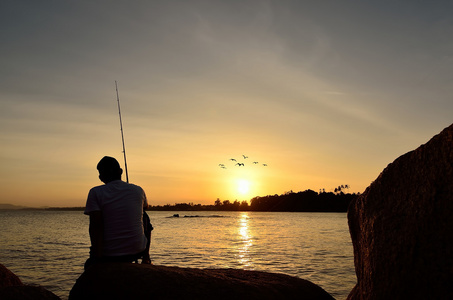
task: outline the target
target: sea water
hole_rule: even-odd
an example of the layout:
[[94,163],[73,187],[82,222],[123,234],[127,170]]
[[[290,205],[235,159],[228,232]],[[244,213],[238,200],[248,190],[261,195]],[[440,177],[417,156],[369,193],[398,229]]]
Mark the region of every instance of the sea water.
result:
[[[355,284],[356,280],[353,262],[353,251],[345,213],[295,213],[273,212],[158,212],[150,211],[149,213],[154,229],[152,233],[151,257],[155,265],[202,268],[234,268],[282,273],[306,279],[320,286],[337,299],[345,299]],[[0,211],[0,262],[21,278],[25,284],[43,286],[63,299],[67,299],[70,290],[83,271],[83,265],[88,256],[90,241],[88,233],[89,219],[80,211]]]

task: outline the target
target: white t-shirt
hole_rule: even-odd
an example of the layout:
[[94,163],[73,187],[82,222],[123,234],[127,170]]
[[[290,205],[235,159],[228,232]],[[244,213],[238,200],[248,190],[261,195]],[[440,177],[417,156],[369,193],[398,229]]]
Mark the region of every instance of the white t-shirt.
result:
[[144,233],[143,224],[143,207],[148,205],[145,193],[141,187],[120,180],[116,180],[106,184],[92,188],[89,192],[84,213],[88,215],[92,212],[97,211],[102,211],[104,231],[103,255],[108,256],[119,256],[136,254],[146,249],[147,238]]

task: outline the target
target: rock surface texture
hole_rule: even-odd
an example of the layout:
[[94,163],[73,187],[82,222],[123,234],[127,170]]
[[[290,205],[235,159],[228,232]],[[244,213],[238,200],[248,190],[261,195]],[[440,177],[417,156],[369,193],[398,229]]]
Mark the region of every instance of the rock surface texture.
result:
[[59,300],[60,298],[51,292],[42,287],[24,285],[18,277],[8,269],[0,263],[0,299],[3,300]]
[[328,293],[318,286],[310,282],[296,277],[280,274],[232,269],[197,269],[122,263],[107,263],[93,266],[83,273],[79,278],[70,293],[69,300],[86,299],[217,299],[226,299],[231,300],[240,299],[333,299]]
[[349,300],[366,299],[453,299],[453,124],[422,146],[398,158],[386,168],[361,196],[351,203],[348,213],[349,227],[354,249],[354,259],[357,278],[357,284],[348,296]]

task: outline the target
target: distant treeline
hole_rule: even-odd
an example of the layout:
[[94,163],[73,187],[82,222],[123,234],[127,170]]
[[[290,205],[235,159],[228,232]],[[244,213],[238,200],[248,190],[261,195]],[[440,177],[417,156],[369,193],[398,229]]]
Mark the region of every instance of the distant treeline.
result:
[[295,193],[292,191],[279,195],[270,195],[262,197],[255,197],[250,200],[250,204],[246,201],[236,201],[232,202],[228,200],[222,201],[218,198],[213,205],[205,205],[189,203],[178,203],[174,205],[152,206],[148,210],[161,211],[259,211],[282,212],[346,212],[350,202],[358,196],[358,194],[346,194],[342,192],[336,193],[328,192],[330,193],[322,192],[318,193],[312,190],[308,190]]
[[[358,194],[344,194],[341,190],[334,193],[322,191],[318,193],[312,190],[304,190],[306,191],[296,192],[290,191],[280,195],[271,195],[260,197],[255,197],[250,200],[250,205],[248,201],[234,201],[217,199],[213,205],[205,205],[189,203],[177,203],[173,205],[168,204],[164,205],[150,206],[147,210],[154,211],[257,211],[280,212],[346,212],[351,201],[360,195]],[[39,210],[62,211],[83,211],[85,207],[59,207],[37,208],[15,207],[15,210]],[[11,210],[12,208],[4,204],[0,210]]]
[[342,192],[339,193],[325,192],[318,193],[312,190],[308,190],[301,192],[288,192],[282,195],[278,195],[252,198],[250,207],[252,211],[270,211],[293,212],[346,212],[351,201],[356,198],[359,194],[346,194]]

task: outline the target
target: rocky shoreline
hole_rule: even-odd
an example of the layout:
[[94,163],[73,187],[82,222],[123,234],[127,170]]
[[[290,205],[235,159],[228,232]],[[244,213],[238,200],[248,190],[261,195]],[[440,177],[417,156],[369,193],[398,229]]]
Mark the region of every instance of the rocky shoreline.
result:
[[[222,300],[241,299],[295,299],[330,300],[335,299],[320,287],[304,279],[282,274],[234,269],[204,269],[171,267],[150,265],[123,263],[106,263],[92,266],[79,277],[69,295],[69,300],[86,299],[214,299]],[[2,284],[0,288],[0,299],[18,299],[55,300],[60,298],[44,288],[24,285],[16,275],[0,264],[0,276]]]
[[[348,300],[375,299],[453,299],[453,290],[451,286],[453,275],[453,185],[453,124],[419,148],[403,155],[387,166],[374,182],[348,208],[348,222],[354,250],[354,261],[357,278],[357,284],[348,296]],[[113,264],[99,264],[85,271],[78,279],[69,295],[69,300],[86,299],[226,299],[334,299],[328,293],[318,286],[306,280],[282,274],[232,269],[200,269],[117,263]],[[43,288],[24,285],[16,275],[0,264],[0,299],[61,299]]]
[[3,265],[0,263],[0,299],[5,300],[42,300],[40,299],[56,300],[61,299],[51,292],[42,287],[36,286],[31,286],[23,284],[19,277],[17,276]]

